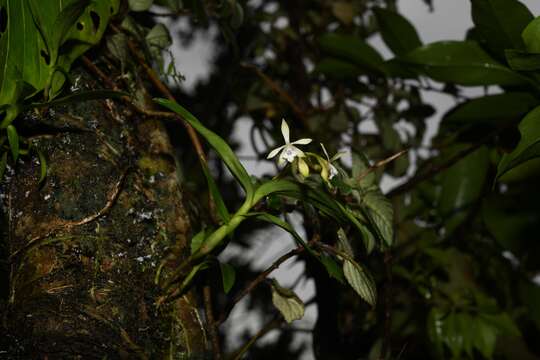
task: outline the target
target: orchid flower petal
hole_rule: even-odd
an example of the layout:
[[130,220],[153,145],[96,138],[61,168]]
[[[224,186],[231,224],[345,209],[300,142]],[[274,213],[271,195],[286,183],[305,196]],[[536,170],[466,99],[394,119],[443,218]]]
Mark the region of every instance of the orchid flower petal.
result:
[[302,138],[304,139],[300,139],[291,143],[293,145],[297,144],[300,145],[306,145],[312,142],[312,139],[308,138]]
[[286,144],[289,144],[290,142],[290,136],[289,127],[287,123],[283,118],[282,120],[281,127],[281,131]]
[[268,154],[267,159],[270,159],[274,157],[284,148],[285,148],[285,145],[279,147],[275,149],[274,149]]
[[330,160],[330,159],[327,151],[323,143],[320,143],[321,146],[323,150],[325,157],[326,155],[327,160],[331,161]]

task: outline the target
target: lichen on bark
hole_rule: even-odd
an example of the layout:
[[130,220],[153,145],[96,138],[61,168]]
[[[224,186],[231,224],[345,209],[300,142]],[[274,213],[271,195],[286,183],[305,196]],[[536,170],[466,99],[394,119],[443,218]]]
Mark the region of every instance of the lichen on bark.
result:
[[[13,173],[5,179],[0,189],[3,202],[3,274],[8,286],[3,286],[2,311],[3,319],[2,330],[6,335],[0,339],[1,349],[8,358],[97,358],[186,359],[205,357],[208,347],[196,297],[190,292],[175,302],[156,306],[156,300],[163,293],[156,280],[165,277],[187,254],[191,230],[189,216],[183,202],[183,189],[176,175],[173,153],[166,131],[160,121],[140,117],[123,104],[109,100],[92,100],[29,113],[19,120],[32,135],[29,140],[47,156],[48,174],[43,184],[38,183],[39,164],[36,159],[28,157],[18,163]],[[82,81],[88,88],[95,88],[97,83],[81,72]]]

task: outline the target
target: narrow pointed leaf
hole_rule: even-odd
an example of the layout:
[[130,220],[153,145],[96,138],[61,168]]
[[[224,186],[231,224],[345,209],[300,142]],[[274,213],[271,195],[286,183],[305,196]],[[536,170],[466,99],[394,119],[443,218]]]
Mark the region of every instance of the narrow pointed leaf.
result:
[[39,183],[42,183],[45,178],[46,178],[47,172],[47,164],[46,159],[42,151],[38,149],[36,151],[39,159],[40,165],[40,174]]
[[222,278],[222,282],[224,291],[226,294],[229,293],[235,282],[236,277],[236,273],[235,269],[231,265],[224,263],[220,263],[220,267]]
[[178,114],[186,121],[206,139],[224,162],[233,175],[240,183],[246,192],[247,196],[250,197],[253,195],[253,185],[249,175],[232,150],[224,140],[216,134],[202,125],[202,123],[192,114],[176,102],[165,99],[154,99],[157,103],[169,109]]
[[212,175],[210,173],[208,167],[206,163],[202,163],[202,169],[207,181],[208,186],[212,200],[216,207],[217,213],[220,218],[224,223],[228,222],[230,218],[230,214],[226,206],[219,190]]

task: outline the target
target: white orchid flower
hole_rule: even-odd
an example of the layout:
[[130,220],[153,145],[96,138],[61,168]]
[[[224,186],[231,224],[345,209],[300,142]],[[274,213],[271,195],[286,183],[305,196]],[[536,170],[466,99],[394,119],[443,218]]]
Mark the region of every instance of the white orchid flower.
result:
[[340,158],[345,155],[345,152],[339,152],[336,154],[331,158],[330,158],[328,153],[325,147],[322,143],[320,143],[327,160],[327,164],[326,164],[328,168],[323,167],[321,174],[322,177],[326,180],[330,180],[338,174],[338,170],[337,169],[332,163]]
[[267,157],[268,160],[274,157],[279,153],[278,165],[282,166],[286,164],[286,162],[292,163],[296,157],[301,158],[306,155],[298,148],[293,145],[306,145],[310,143],[313,139],[307,138],[300,139],[290,143],[290,134],[288,125],[284,119],[282,119],[281,130],[285,143],[286,144],[272,150]]

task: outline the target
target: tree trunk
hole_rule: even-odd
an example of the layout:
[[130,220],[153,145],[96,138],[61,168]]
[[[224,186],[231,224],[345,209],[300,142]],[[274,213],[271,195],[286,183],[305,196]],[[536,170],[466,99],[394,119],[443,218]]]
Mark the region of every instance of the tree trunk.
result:
[[[108,100],[93,100],[48,109],[39,113],[35,112],[17,120],[18,126],[39,134],[31,137],[31,142],[47,156],[48,174],[43,184],[38,184],[39,166],[37,159],[28,157],[18,163],[14,173],[5,179],[1,188],[3,204],[4,283],[2,295],[2,329],[6,336],[0,336],[0,357],[28,359],[115,359],[119,358],[168,359],[202,358],[206,356],[207,343],[195,296],[190,293],[171,303],[156,305],[156,299],[163,294],[156,280],[164,278],[186,256],[190,237],[190,221],[183,199],[183,191],[175,170],[175,161],[168,137],[160,121],[139,118],[122,104]],[[78,73],[76,82],[95,89],[95,82],[83,73]]]

